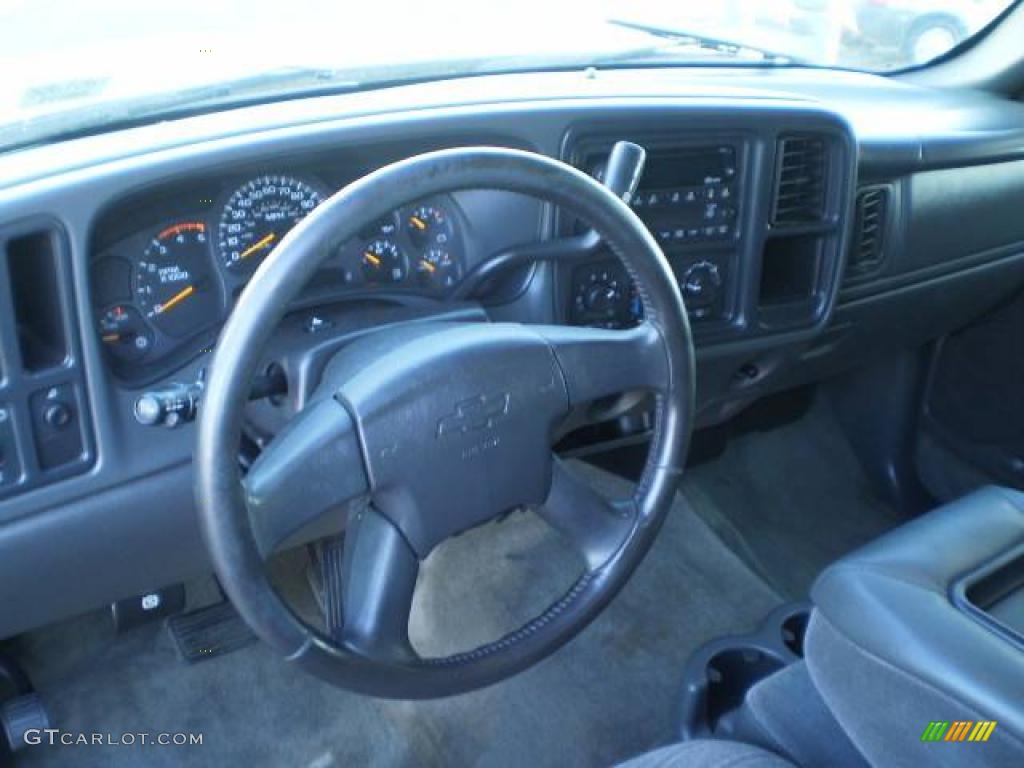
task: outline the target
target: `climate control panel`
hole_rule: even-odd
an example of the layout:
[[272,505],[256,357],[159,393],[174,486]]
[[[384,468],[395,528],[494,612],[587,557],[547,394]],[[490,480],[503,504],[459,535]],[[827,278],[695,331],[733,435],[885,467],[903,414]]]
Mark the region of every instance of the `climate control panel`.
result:
[[[575,325],[611,328],[627,328],[636,325],[643,317],[642,303],[635,285],[622,264],[616,259],[610,258],[580,265],[571,272],[569,322]],[[726,270],[725,259],[720,257],[671,259],[690,319],[696,321],[722,319],[726,312],[725,292]]]

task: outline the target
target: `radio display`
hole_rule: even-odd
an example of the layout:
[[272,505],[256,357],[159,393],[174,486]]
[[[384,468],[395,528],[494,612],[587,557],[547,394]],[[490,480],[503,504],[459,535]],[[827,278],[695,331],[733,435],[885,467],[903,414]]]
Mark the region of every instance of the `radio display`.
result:
[[701,187],[709,183],[720,183],[735,175],[735,152],[730,146],[719,148],[698,148],[690,150],[679,150],[668,153],[653,152],[649,154],[640,184],[641,191],[678,189],[684,187]]

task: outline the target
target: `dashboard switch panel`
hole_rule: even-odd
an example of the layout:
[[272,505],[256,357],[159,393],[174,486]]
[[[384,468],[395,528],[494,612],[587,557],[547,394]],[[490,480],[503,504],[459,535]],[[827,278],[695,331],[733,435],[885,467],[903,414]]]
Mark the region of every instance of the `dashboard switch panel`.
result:
[[71,253],[64,229],[52,219],[37,216],[0,228],[0,420],[0,500],[27,492],[85,472],[94,461],[92,426],[87,401],[71,265]]
[[65,383],[45,388],[32,394],[30,398],[30,412],[39,467],[45,472],[80,460],[84,452],[84,442],[78,404],[78,398],[74,385]]

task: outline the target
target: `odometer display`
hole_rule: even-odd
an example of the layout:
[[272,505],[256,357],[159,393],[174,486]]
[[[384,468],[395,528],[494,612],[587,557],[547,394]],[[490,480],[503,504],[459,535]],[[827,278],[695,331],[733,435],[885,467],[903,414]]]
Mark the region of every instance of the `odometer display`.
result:
[[218,246],[223,266],[233,274],[247,274],[254,270],[262,260],[293,227],[323,201],[323,195],[309,184],[291,177],[270,175],[253,179],[242,186],[231,195],[221,215],[218,233]]

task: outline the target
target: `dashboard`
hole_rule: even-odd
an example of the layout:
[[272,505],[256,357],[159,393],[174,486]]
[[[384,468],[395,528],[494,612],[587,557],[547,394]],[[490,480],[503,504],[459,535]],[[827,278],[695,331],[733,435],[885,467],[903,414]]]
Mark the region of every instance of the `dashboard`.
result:
[[[161,408],[194,407],[220,328],[261,263],[302,218],[342,187],[383,165],[428,150],[473,144],[512,147],[556,157],[597,178],[614,141],[628,139],[646,147],[649,161],[632,205],[663,249],[687,301],[697,354],[696,427],[720,424],[765,394],[829,377],[935,340],[1016,294],[1024,280],[1024,106],[983,94],[927,89],[865,74],[799,70],[667,69],[532,73],[461,79],[263,105],[146,126],[0,155],[0,584],[5,585],[0,637],[209,571],[191,500],[195,430],[188,418],[150,419],[140,403],[159,394]],[[295,355],[308,346],[330,353],[352,337],[384,326],[414,321],[560,323],[618,328],[634,325],[645,312],[635,286],[599,236],[600,222],[581,221],[542,201],[490,188],[410,201],[321,257],[323,266],[282,321],[264,364],[284,370],[287,394],[268,389],[250,404],[250,418],[269,430],[316,372]],[[644,440],[650,402],[633,396],[578,413],[575,449]]]

